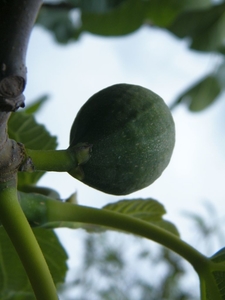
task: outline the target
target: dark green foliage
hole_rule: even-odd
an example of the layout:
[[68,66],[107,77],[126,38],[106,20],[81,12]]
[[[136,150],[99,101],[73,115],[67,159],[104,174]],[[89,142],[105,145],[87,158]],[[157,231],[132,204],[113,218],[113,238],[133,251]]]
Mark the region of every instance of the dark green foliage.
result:
[[197,112],[201,111],[205,109],[213,103],[217,98],[219,96],[222,89],[219,80],[213,75],[208,75],[199,82],[197,82],[194,86],[190,87],[187,91],[184,91],[175,101],[172,107],[170,108],[172,108],[181,103],[185,103],[187,104],[189,109],[193,112]]
[[[34,106],[30,106],[28,109],[28,113],[20,112],[13,113],[10,118],[8,124],[8,133],[10,138],[25,145],[25,147],[29,149],[44,150],[48,150],[55,149],[57,145],[56,137],[50,135],[44,126],[37,123],[33,115],[29,114],[31,112],[39,108],[46,98],[40,99],[40,101],[36,102]],[[25,172],[19,172],[18,175],[18,186],[21,190],[23,186],[35,184],[45,172],[35,172],[31,173]]]
[[205,8],[201,10],[197,9],[195,10],[185,11],[181,13],[168,29],[179,37],[184,38],[188,37],[191,39],[190,46],[191,48],[202,51],[219,51],[224,44],[225,30],[225,3],[221,3],[221,4]]
[[[7,235],[2,227],[0,227],[0,295],[0,299],[9,300],[35,300],[35,298],[28,279],[26,274],[20,261],[18,256]],[[67,257],[66,253],[64,249],[61,245],[55,233],[51,230],[39,229],[35,229],[34,232],[40,246],[43,252],[45,258],[47,262],[54,280],[55,284],[63,283],[64,282],[67,269],[66,261]]]
[[66,43],[73,40],[77,40],[80,35],[84,32],[88,32],[105,36],[119,36],[131,33],[138,29],[143,25],[146,24],[163,27],[168,26],[174,21],[177,16],[184,11],[192,9],[201,9],[210,6],[211,2],[208,0],[185,1],[175,0],[153,0],[149,1],[131,0],[105,0],[93,1],[83,0],[79,1],[67,0],[63,2],[48,3],[43,5],[36,23],[39,24],[52,32],[58,42],[62,43]]
[[[58,42],[63,43],[76,40],[82,33],[87,32],[108,37],[113,36],[120,36],[132,33],[142,26],[148,26],[151,31],[156,27],[160,27],[167,30],[182,39],[186,39],[190,48],[195,50],[207,52],[217,52],[224,55],[225,19],[225,5],[224,1],[215,4],[209,0],[190,0],[186,1],[174,0],[148,0],[144,1],[136,0],[117,0],[113,1],[105,0],[91,2],[87,0],[79,1],[68,0],[63,2],[48,4],[44,4],[40,12],[37,23],[51,31]],[[212,91],[210,91],[209,96],[200,94],[198,93],[194,96],[188,108],[192,111],[202,111],[212,103],[216,97],[223,93],[215,79],[219,76],[219,67],[213,75],[209,75],[211,81]],[[207,94],[209,87],[203,82],[208,80],[203,77],[202,81]],[[182,100],[185,92],[188,95],[193,93],[191,86],[191,90],[181,93]],[[182,101],[178,98],[177,103]],[[222,81],[224,84],[224,77]],[[198,99],[194,99],[198,96]]]

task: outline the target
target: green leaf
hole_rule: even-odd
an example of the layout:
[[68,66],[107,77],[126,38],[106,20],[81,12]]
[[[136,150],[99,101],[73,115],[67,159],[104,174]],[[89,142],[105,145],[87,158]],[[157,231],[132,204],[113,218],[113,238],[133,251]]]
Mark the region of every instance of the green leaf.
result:
[[82,30],[90,32],[96,34],[107,36],[111,36],[124,35],[132,32],[138,29],[142,25],[145,16],[146,2],[141,1],[137,0],[129,0],[125,1],[115,9],[103,14],[89,13],[82,12]]
[[164,27],[171,24],[179,13],[186,10],[204,8],[211,5],[211,0],[190,0],[186,1],[174,0],[153,0],[149,1],[131,0],[94,0],[96,1],[83,0],[79,1],[75,0],[66,0],[62,2],[44,3],[41,9],[36,23],[43,26],[48,30],[52,31],[56,39],[60,43],[66,43],[72,40],[77,40],[81,33],[85,31],[104,36],[115,36],[128,34],[136,30],[144,24],[151,24]]
[[40,25],[53,33],[55,38],[57,42],[65,44],[66,43],[71,40],[78,39],[79,36],[81,31],[80,26],[80,22],[75,22],[71,16],[72,11],[73,7],[71,7],[63,9],[56,7],[52,6],[51,8],[43,6],[41,9],[37,19],[36,22],[37,25]]
[[[193,9],[206,7],[210,5],[211,4],[210,0],[190,0],[186,1],[174,0],[152,0],[147,2],[146,15],[146,19],[148,19],[150,24],[153,24],[162,27],[166,27],[170,25],[175,19],[179,13],[183,11]],[[145,19],[142,21],[145,22]]]
[[[43,125],[38,124],[33,116],[27,114],[23,112],[12,113],[8,123],[8,129],[9,137],[25,145],[26,149],[45,150],[50,150],[55,149],[57,145],[56,141],[56,137],[50,135]],[[34,172],[30,173],[26,172],[19,172],[18,175],[18,188],[21,189],[25,185],[31,185],[36,183],[45,172]]]
[[208,268],[204,269],[203,267],[203,272],[199,273],[199,275],[203,290],[203,294],[205,290],[206,298],[208,300],[212,300],[216,299],[220,300],[225,299],[225,248],[222,248],[210,258],[209,259],[209,263]]
[[[54,197],[57,196],[57,192],[49,190],[53,194],[53,198],[52,195],[47,196],[43,194],[41,187],[41,192],[37,186],[38,191],[32,192],[18,192],[18,196],[19,202],[26,217],[29,223],[33,227],[44,227],[50,229],[67,227],[72,229],[83,228],[91,230],[98,227],[93,225],[87,225],[76,222],[71,220],[67,222],[67,215],[64,220],[60,219],[60,213],[59,216],[59,220],[52,222],[49,219],[49,211],[57,214],[59,210],[64,214],[63,207],[64,209],[64,204],[71,203],[76,208],[74,204],[75,199],[76,195],[72,195],[71,198],[67,199],[65,203],[59,200]],[[61,204],[59,208],[58,204]]]
[[168,29],[169,30],[176,35],[181,38],[185,38],[189,37],[191,40],[190,47],[197,50],[202,51],[219,51],[224,44],[225,34],[225,3],[223,3],[202,9],[190,10],[185,11],[181,13]]
[[[0,231],[0,299],[9,300],[35,300],[29,281],[17,254],[14,249],[4,229],[1,226]],[[64,282],[67,270],[66,259],[67,261],[67,255],[64,249],[60,243],[55,233],[51,230],[42,229],[34,229],[34,233],[42,250],[48,265],[54,281],[56,285]]]
[[121,200],[115,203],[109,204],[103,207],[103,209],[105,209],[113,211],[119,213],[125,214],[135,218],[137,218],[147,222],[151,223],[172,233],[178,236],[179,236],[178,230],[176,228],[172,223],[163,219],[162,217],[166,212],[166,211],[163,205],[157,201],[153,199],[149,198],[150,199],[143,199],[125,200]]
[[217,78],[216,77],[212,75],[208,75],[208,76],[204,78],[196,84],[181,94],[175,101],[172,107],[171,108],[182,102],[183,102],[187,103],[190,110],[194,112],[198,112],[205,109],[214,102],[219,95],[221,91],[221,87],[219,82]]
[[[186,10],[202,9],[204,8],[211,7],[212,5],[212,1],[210,0],[188,0],[184,1],[181,1],[183,2],[179,4],[182,6],[184,12],[185,9]],[[180,0],[179,2],[181,2]]]
[[[80,7],[83,12],[96,13],[104,13],[109,11],[115,8],[126,0],[96,0],[92,1],[88,0],[84,0],[80,1]],[[71,0],[73,1],[68,1],[73,3],[75,1]]]
[[225,247],[221,249],[212,256],[211,255],[211,259],[210,257],[211,261],[216,262],[214,263],[219,263],[223,262],[225,267]]
[[223,89],[225,89],[225,61],[223,61],[219,66],[216,73],[215,72],[215,76]]
[[38,112],[43,105],[49,98],[49,96],[48,95],[44,95],[40,97],[34,101],[23,110],[26,114],[32,114]]

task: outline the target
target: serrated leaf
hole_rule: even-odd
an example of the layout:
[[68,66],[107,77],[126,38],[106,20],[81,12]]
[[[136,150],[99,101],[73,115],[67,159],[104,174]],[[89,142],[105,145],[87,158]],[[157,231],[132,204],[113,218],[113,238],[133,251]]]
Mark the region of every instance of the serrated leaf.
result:
[[132,200],[121,200],[115,203],[109,204],[103,207],[103,209],[105,209],[124,214],[128,215],[132,217],[140,219],[147,222],[151,223],[172,233],[178,236],[179,236],[178,230],[176,228],[172,223],[163,219],[162,217],[166,212],[166,211],[163,205],[157,201],[153,199],[136,199]]
[[178,104],[182,102],[184,102],[188,104],[189,109],[193,112],[198,112],[204,110],[216,100],[222,90],[220,84],[215,76],[211,75],[208,75],[208,76],[204,78],[193,86],[191,87],[183,93],[175,100],[175,105],[174,103],[173,107]]
[[223,262],[225,266],[225,247],[221,249],[212,256],[211,255],[211,259],[210,257],[211,261],[216,262],[214,263],[219,263]]
[[[0,231],[0,299],[9,300],[35,300],[29,281],[17,254],[14,249],[9,238],[4,230],[1,226]],[[67,266],[66,263],[67,259],[67,255],[64,249],[60,243],[55,233],[51,230],[42,229],[38,228],[39,229],[34,229],[34,233],[43,252],[44,256],[46,260],[55,283],[56,284],[64,282],[67,270]]]
[[212,274],[219,290],[221,297],[221,299],[224,299],[225,297],[225,247],[221,249],[210,258],[211,261],[218,264],[223,265],[224,269],[224,271],[220,270],[215,271],[217,270],[212,271]]
[[[25,145],[26,149],[47,150],[51,150],[56,148],[57,144],[56,137],[50,135],[50,134],[43,125],[38,124],[33,116],[26,114],[22,112],[17,112],[12,114],[9,120],[8,125],[8,129],[9,137]],[[18,189],[22,188],[22,186],[27,185],[31,185],[36,183],[45,172],[35,172],[31,173],[25,172],[19,172],[18,175]]]
[[189,37],[191,40],[190,48],[198,50],[203,51],[218,51],[224,45],[225,31],[225,3],[221,3],[204,9],[188,10],[181,13],[168,29],[180,38]]
[[[206,262],[206,267],[202,266],[202,271],[200,268],[199,276],[203,291],[202,292],[206,295],[206,299],[208,300],[212,300],[216,299],[220,300],[225,299],[225,248],[223,248],[220,250],[211,257],[208,260],[209,263]],[[211,261],[212,263],[209,262]]]

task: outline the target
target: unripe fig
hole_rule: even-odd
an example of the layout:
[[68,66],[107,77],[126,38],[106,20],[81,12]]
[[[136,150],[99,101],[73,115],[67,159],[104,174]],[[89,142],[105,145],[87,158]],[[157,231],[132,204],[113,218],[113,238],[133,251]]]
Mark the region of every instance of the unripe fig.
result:
[[[140,86],[127,84],[117,84],[102,90],[91,97],[83,106],[78,113],[71,128],[70,139],[70,148],[80,143],[87,143],[93,146],[90,157],[88,161],[79,167],[82,168],[83,176],[82,182],[96,189],[110,194],[119,195],[123,195],[131,193],[146,187],[151,184],[158,178],[169,163],[173,151],[175,140],[175,128],[173,119],[170,110],[162,99],[158,95],[151,91]],[[73,177],[73,172],[69,172]]]

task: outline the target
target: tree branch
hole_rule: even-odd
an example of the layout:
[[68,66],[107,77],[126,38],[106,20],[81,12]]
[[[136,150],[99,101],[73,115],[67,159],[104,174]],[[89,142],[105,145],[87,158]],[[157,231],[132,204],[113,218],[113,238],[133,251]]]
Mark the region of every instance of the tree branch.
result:
[[25,63],[27,48],[30,34],[38,12],[42,2],[41,0],[13,0],[9,1],[1,1],[0,18],[1,22],[0,31],[0,43],[1,47],[0,56],[0,111],[14,111],[20,107],[24,107],[24,97],[22,94],[26,84],[26,75],[27,71]]

